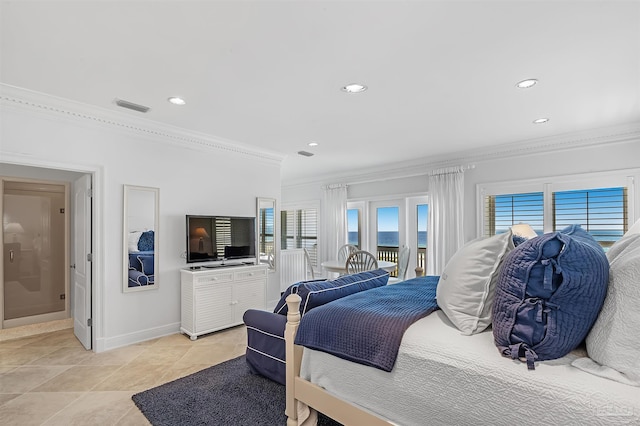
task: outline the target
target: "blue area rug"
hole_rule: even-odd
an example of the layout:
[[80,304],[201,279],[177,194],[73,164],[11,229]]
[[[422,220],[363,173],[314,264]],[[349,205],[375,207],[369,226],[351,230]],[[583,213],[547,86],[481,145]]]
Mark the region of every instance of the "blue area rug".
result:
[[[224,425],[258,425],[273,426],[286,424],[285,407],[285,387],[261,376],[250,374],[244,355],[190,375],[134,395],[131,398],[153,426]],[[320,414],[318,424],[322,426],[339,426],[340,424]]]

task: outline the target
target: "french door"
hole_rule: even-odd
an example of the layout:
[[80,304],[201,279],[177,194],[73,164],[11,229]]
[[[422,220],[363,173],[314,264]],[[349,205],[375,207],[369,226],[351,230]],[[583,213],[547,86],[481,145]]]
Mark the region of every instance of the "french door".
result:
[[406,246],[410,248],[410,257],[407,278],[413,277],[416,266],[426,270],[426,258],[428,198],[424,196],[362,202],[348,202],[349,242],[358,240],[361,248],[371,252],[380,260],[398,262],[398,256],[399,248]]

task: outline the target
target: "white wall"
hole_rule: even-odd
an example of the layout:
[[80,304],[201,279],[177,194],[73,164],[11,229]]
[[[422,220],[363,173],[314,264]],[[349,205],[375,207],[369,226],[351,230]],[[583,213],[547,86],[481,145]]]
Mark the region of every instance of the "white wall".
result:
[[[575,136],[576,143],[572,144],[572,136],[564,136],[555,143],[545,142],[543,151],[540,147],[529,149],[523,146],[510,147],[506,146],[494,152],[475,152],[469,155],[446,159],[448,164],[465,165],[475,164],[475,168],[465,171],[465,195],[464,234],[467,241],[476,238],[476,184],[492,182],[505,182],[517,180],[634,168],[640,167],[640,131],[627,132],[618,137],[615,132],[611,130],[612,135],[603,137],[602,132],[597,132],[601,143],[593,144],[584,144],[585,132]],[[427,171],[437,167],[425,161],[424,167],[408,166],[404,168],[394,165],[394,171],[380,170],[381,180],[375,180],[376,173],[370,170],[362,171],[354,170],[353,176],[342,176],[336,179],[282,187],[282,203],[293,204],[301,201],[322,200],[321,186],[333,183],[348,183],[348,199],[354,200],[393,198],[399,196],[426,194],[428,190]],[[636,216],[630,223],[638,219],[640,212],[640,185],[636,184]]]
[[[95,224],[101,237],[102,274],[96,289],[98,312],[94,314],[94,328],[98,350],[107,349],[178,331],[180,319],[180,282],[179,269],[185,266],[185,261],[181,256],[185,249],[185,214],[219,214],[241,216],[256,216],[256,196],[280,199],[280,160],[264,155],[255,155],[248,151],[209,147],[188,136],[185,143],[164,131],[147,131],[149,122],[136,127],[112,115],[101,119],[102,111],[86,111],[87,107],[71,104],[60,107],[59,100],[41,99],[15,103],[11,97],[2,97],[2,126],[0,136],[0,162],[34,165],[51,164],[58,168],[74,170],[96,170],[101,179],[96,189],[97,205],[102,207],[101,223]],[[123,224],[123,184],[156,187],[160,188],[159,271],[156,275],[159,285],[157,290],[126,293],[122,292],[123,262],[122,228]],[[269,274],[267,300],[277,299],[279,292],[279,274]],[[54,107],[43,108],[50,100]],[[31,176],[26,168],[19,172]]]

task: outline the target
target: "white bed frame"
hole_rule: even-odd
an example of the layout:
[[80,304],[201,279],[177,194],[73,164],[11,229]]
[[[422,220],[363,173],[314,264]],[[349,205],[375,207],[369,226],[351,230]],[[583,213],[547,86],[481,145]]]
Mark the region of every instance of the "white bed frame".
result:
[[288,311],[285,333],[286,355],[286,404],[287,426],[298,426],[298,401],[345,425],[393,426],[393,424],[340,398],[312,383],[300,377],[300,370],[302,358],[303,347],[294,344],[295,338],[300,321],[299,305],[302,299],[296,294],[291,294],[286,299]]

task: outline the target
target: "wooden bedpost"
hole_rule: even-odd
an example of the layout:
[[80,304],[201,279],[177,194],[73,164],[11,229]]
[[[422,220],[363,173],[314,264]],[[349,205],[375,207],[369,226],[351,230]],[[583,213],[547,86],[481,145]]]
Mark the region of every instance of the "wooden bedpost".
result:
[[301,363],[302,347],[294,345],[294,341],[301,318],[299,310],[301,299],[297,294],[290,294],[286,299],[288,312],[285,330],[285,340],[286,350],[285,354],[286,364],[286,406],[285,413],[288,417],[287,422],[287,426],[298,426],[297,413],[297,405],[295,401],[295,378],[299,376]]

